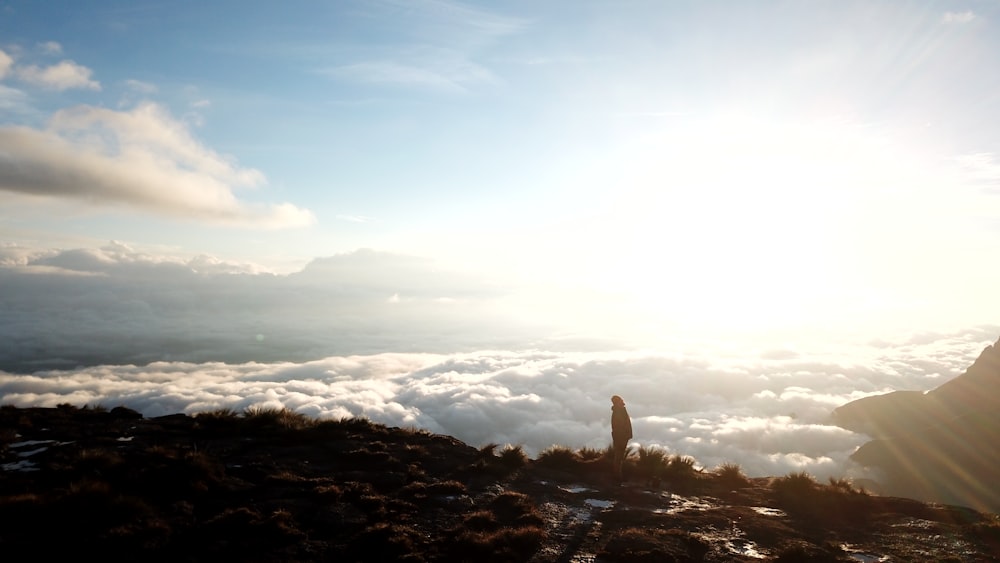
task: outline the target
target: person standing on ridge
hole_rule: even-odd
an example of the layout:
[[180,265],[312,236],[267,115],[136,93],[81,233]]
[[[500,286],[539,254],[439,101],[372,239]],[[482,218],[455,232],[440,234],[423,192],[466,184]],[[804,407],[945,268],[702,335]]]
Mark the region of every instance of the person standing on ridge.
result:
[[611,419],[613,450],[613,467],[614,475],[619,484],[623,481],[623,463],[627,452],[628,442],[633,437],[631,421],[623,400],[620,396],[615,395],[611,398],[612,404],[612,415]]

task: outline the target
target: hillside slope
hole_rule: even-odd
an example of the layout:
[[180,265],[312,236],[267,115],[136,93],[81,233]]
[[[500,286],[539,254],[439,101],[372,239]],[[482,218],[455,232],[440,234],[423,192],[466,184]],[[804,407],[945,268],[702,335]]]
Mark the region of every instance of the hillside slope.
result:
[[978,358],[964,373],[928,392],[900,391],[854,401],[836,409],[833,414],[835,422],[843,427],[867,434],[875,439],[860,448],[851,458],[865,467],[877,468],[883,475],[881,482],[886,493],[929,501],[964,505],[991,512],[1000,512],[1000,491],[995,485],[1000,474],[1000,342],[985,348]]
[[388,428],[364,420],[316,421],[285,411],[220,412],[147,419],[128,409],[19,408],[0,407],[0,555],[11,561],[98,557],[105,561],[605,561],[833,561],[926,560],[994,561],[1000,546],[1000,525],[993,516],[966,509],[871,495],[840,482],[822,486],[803,473],[767,479],[746,479],[735,465],[700,472],[691,459],[642,450],[630,457],[624,487],[608,482],[609,465],[604,451],[553,448],[530,460],[516,447],[473,448],[452,438],[410,429]]

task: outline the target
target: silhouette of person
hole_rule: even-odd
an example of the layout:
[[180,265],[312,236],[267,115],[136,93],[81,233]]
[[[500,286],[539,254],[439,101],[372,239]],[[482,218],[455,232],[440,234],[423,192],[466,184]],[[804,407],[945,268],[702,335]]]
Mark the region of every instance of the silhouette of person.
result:
[[620,396],[615,395],[611,398],[612,406],[611,426],[612,430],[613,452],[613,469],[615,477],[620,484],[623,479],[623,464],[626,454],[629,440],[633,437],[631,421],[623,400]]

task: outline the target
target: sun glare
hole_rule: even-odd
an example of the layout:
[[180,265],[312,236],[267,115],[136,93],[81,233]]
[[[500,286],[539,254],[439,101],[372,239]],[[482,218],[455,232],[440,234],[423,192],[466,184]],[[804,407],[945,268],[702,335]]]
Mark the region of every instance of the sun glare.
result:
[[873,298],[857,270],[864,263],[865,239],[873,228],[891,228],[891,219],[883,224],[866,219],[900,212],[876,207],[882,195],[918,186],[912,165],[903,165],[890,145],[856,127],[834,122],[799,125],[781,125],[745,119],[722,119],[683,131],[643,138],[618,158],[620,194],[603,217],[606,227],[584,235],[593,247],[614,249],[613,255],[605,257],[608,267],[593,275],[602,289],[623,295],[641,314],[669,319],[682,326],[745,330],[784,328],[848,316],[852,307],[870,306]]

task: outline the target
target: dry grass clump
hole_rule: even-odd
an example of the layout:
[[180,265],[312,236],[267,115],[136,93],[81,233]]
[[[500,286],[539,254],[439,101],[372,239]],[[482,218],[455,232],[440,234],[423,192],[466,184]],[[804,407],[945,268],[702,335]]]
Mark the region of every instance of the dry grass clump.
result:
[[[771,482],[770,487],[775,503],[783,508],[800,516],[815,519],[822,519],[829,522],[837,521],[859,523],[865,521],[873,515],[872,497],[863,490],[856,489],[849,479],[829,479],[830,485],[821,484],[809,473],[802,471],[775,478]],[[922,502],[916,505],[924,506]]]
[[859,494],[866,495],[869,493],[863,488],[855,487],[853,482],[847,478],[839,478],[829,477],[829,486],[832,491],[847,494]]
[[201,412],[194,414],[194,418],[199,424],[210,428],[214,428],[222,426],[234,426],[241,421],[241,416],[239,412],[230,408],[221,408],[213,410]]
[[524,467],[528,463],[528,458],[521,445],[512,445],[508,444],[503,448],[498,456],[498,460],[501,465],[512,470],[516,470]]
[[424,540],[420,532],[409,526],[393,523],[379,522],[364,529],[352,538],[347,548],[345,560],[354,561],[404,561],[417,562],[424,561],[421,544]]
[[666,458],[665,464],[661,470],[662,479],[665,484],[670,487],[677,490],[687,490],[693,487],[698,481],[701,476],[702,470],[698,465],[696,459],[690,456],[678,454],[673,454]]
[[577,457],[584,462],[591,462],[608,458],[611,448],[601,449],[590,447],[583,447],[578,450]]
[[401,465],[401,461],[388,451],[376,449],[372,450],[369,444],[365,447],[348,451],[341,454],[342,459],[360,468],[384,471],[391,468],[396,469]]
[[524,527],[520,528],[503,528],[493,531],[484,531],[462,530],[453,538],[447,548],[447,560],[514,563],[526,561],[538,551],[547,536],[545,529],[538,527]]
[[[636,457],[634,464],[637,475],[640,479],[660,481],[667,471],[669,462],[669,458],[667,453],[664,449],[656,447],[639,446],[636,451]],[[632,452],[631,447],[626,454],[626,460],[628,460]]]
[[427,487],[428,492],[433,495],[452,496],[465,494],[467,493],[467,489],[466,485],[459,481],[455,480],[448,480],[431,483]]
[[400,489],[397,493],[398,496],[407,499],[426,499],[443,496],[455,496],[462,495],[467,493],[467,487],[461,482],[454,480],[429,483],[420,481],[410,483]]
[[315,487],[314,493],[317,497],[321,498],[330,503],[339,501],[344,494],[343,490],[335,484],[325,484]]
[[275,510],[268,513],[248,507],[227,508],[207,521],[200,532],[207,541],[225,540],[227,558],[237,555],[243,558],[253,558],[256,551],[266,548],[271,550],[276,546],[293,545],[303,540],[307,536],[300,529],[292,513],[282,509]]
[[526,561],[538,550],[548,535],[544,529],[545,523],[529,496],[520,493],[508,492],[497,496],[489,504],[486,510],[479,510],[466,515],[460,527],[454,530],[452,538],[446,548],[447,553],[446,560],[477,561],[502,561],[507,562]]
[[86,448],[77,451],[73,463],[74,467],[86,474],[104,474],[120,468],[124,460],[121,454],[115,451],[102,448]]
[[581,460],[577,453],[567,447],[555,445],[541,451],[536,460],[537,466],[568,472],[575,472],[580,468]]
[[772,490],[778,495],[784,497],[805,495],[813,492],[818,488],[818,483],[812,475],[804,471],[790,473],[774,479],[771,484]]
[[122,476],[123,485],[146,491],[154,498],[165,500],[191,494],[199,494],[218,487],[225,477],[225,469],[217,459],[203,452],[186,450],[180,450],[158,446],[151,446],[136,456],[143,461],[139,466],[133,462],[128,465],[130,471]]
[[744,474],[740,465],[735,463],[726,462],[721,464],[712,471],[713,474],[718,481],[726,486],[736,488],[748,486],[750,482],[749,478]]
[[798,512],[811,512],[815,509],[819,500],[819,484],[812,475],[804,471],[790,473],[784,476],[776,477],[771,480],[770,487],[776,503],[786,509]]
[[708,542],[683,530],[629,527],[617,532],[597,555],[598,559],[625,563],[634,562],[675,561],[701,561],[711,548]]
[[544,520],[539,514],[531,498],[523,493],[506,492],[494,498],[489,505],[489,509],[494,515],[499,523],[503,526],[521,527],[526,526],[544,526]]
[[289,430],[302,430],[315,425],[315,420],[304,414],[296,412],[286,408],[280,408],[254,406],[244,410],[243,417],[248,426],[260,430],[270,429]]
[[785,543],[779,550],[773,561],[777,563],[838,563],[845,560],[846,554],[840,546],[829,542],[819,545],[813,544],[800,540]]

